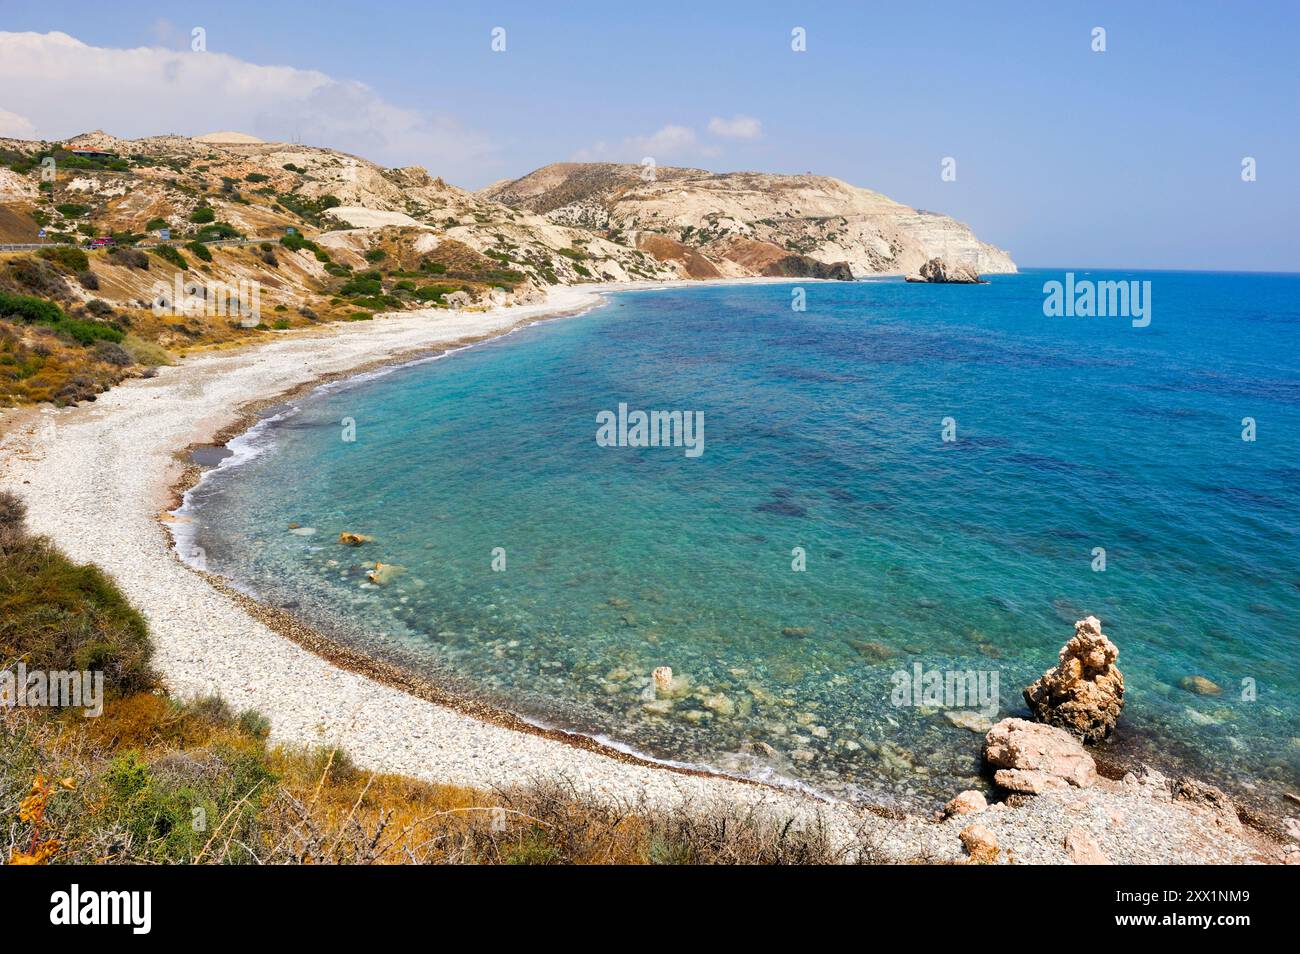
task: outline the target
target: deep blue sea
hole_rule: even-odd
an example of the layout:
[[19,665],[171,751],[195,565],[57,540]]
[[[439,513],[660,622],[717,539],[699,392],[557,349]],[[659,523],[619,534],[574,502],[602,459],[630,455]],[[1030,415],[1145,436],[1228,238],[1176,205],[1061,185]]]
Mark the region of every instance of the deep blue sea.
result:
[[[1238,792],[1267,797],[1300,777],[1300,276],[1075,271],[1076,280],[1150,280],[1151,324],[1137,329],[1128,318],[1046,318],[1043,283],[1065,272],[1033,270],[978,286],[909,285],[897,280],[805,284],[806,311],[792,310],[792,285],[702,287],[620,293],[589,314],[533,326],[489,344],[321,389],[243,439],[239,466],[221,466],[190,495],[207,565],[273,605],[285,606],[340,639],[536,721],[601,737],[653,757],[792,781],[885,804],[932,805],[979,781],[980,719],[941,703],[898,705],[896,673],[969,671],[998,680],[997,718],[1026,712],[1020,690],[1054,662],[1076,619],[1092,613],[1118,646],[1129,693],[1114,756],[1192,770]],[[597,415],[628,409],[703,412],[703,454],[675,447],[599,446]],[[671,705],[651,704],[650,672],[669,665],[679,680]],[[365,578],[373,560],[402,568],[380,586]],[[1180,685],[1190,675],[1210,680],[1222,691],[1204,696]],[[362,548],[337,543],[341,530],[373,536]]]

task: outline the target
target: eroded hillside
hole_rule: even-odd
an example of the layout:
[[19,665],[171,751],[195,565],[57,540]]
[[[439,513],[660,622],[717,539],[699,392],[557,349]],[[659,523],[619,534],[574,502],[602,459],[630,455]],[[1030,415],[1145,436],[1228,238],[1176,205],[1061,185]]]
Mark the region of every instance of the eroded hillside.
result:
[[555,222],[597,230],[674,263],[693,277],[769,274],[856,277],[883,272],[911,273],[934,256],[990,274],[1016,271],[1008,253],[978,240],[967,226],[948,217],[907,207],[878,193],[823,176],[756,173],[713,173],[697,169],[592,163],[561,163],[547,166],[517,180],[495,184],[479,194],[515,208],[540,214]]

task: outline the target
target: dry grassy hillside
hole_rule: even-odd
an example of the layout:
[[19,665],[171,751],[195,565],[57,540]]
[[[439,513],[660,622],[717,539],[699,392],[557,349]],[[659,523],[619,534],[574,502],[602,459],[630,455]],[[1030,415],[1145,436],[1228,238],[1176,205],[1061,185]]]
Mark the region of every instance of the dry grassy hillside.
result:
[[332,150],[222,135],[197,139],[169,136],[127,141],[96,132],[61,143],[0,139],[0,243],[38,246],[0,251],[0,405],[38,401],[67,403],[88,399],[127,375],[142,374],[190,349],[241,341],[272,331],[335,320],[365,320],[379,313],[439,307],[481,307],[494,302],[536,301],[550,284],[677,278],[677,270],[643,251],[474,196],[414,168],[390,169]]

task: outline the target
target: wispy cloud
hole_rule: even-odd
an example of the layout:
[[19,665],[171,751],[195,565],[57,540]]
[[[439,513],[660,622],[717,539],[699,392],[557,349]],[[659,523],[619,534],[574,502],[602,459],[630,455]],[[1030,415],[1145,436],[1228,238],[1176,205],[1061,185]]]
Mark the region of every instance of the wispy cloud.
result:
[[573,157],[575,161],[610,161],[637,162],[648,156],[658,161],[678,160],[698,152],[698,140],[694,130],[681,125],[669,124],[648,135],[627,137],[617,142],[599,141],[588,147],[578,150]]
[[[254,64],[218,51],[192,52],[186,42],[180,50],[160,46],[125,49],[91,46],[63,33],[0,33],[0,134],[30,138],[60,139],[97,128],[128,138],[167,133],[193,135],[233,129],[269,140],[301,142],[341,149],[390,165],[419,164],[453,181],[481,177],[484,169],[497,165],[497,150],[488,135],[465,127],[453,116],[410,109],[391,104],[365,84],[295,67]],[[161,40],[181,45],[181,38],[160,21],[154,30]]]
[[762,132],[761,121],[755,118],[741,115],[737,115],[729,119],[714,117],[709,121],[708,130],[715,135],[726,138],[747,139],[755,139],[760,137]]

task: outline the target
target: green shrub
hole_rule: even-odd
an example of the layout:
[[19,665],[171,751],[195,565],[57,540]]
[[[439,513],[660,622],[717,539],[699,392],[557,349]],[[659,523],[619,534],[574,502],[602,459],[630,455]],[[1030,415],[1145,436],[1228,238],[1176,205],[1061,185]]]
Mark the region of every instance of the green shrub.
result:
[[441,301],[445,295],[455,291],[455,287],[443,285],[431,285],[419,288],[414,294],[416,298],[422,301]]
[[281,206],[305,220],[319,225],[322,214],[328,210],[340,206],[342,202],[332,194],[312,199],[295,193],[288,193],[277,196],[278,201]]
[[[169,762],[163,760],[151,764],[139,753],[130,750],[115,757],[105,777],[106,796],[102,811],[124,832],[136,857],[157,862],[179,863],[197,859],[211,841],[214,829],[219,823],[234,851],[225,850],[229,862],[251,861],[245,846],[255,841],[255,820],[275,780],[260,751],[220,744],[186,753],[186,758]],[[195,826],[196,811],[208,824]]]
[[178,249],[170,245],[156,245],[151,249],[157,256],[170,263],[182,270],[188,270],[189,266],[187,261]]
[[253,172],[255,173],[250,173],[245,176],[246,181],[255,183],[259,183],[268,181],[270,177],[264,174]]
[[168,228],[168,222],[166,219],[158,218],[152,218],[145,226],[145,232],[151,232]]
[[64,670],[103,670],[106,691],[117,694],[152,690],[156,683],[150,664],[152,651],[144,618],[132,608],[114,584],[96,566],[75,564],[44,539],[29,537],[0,552],[0,643],[25,659],[29,669]]
[[205,224],[215,222],[215,212],[211,207],[203,206],[196,209],[189,217],[190,222],[196,224]]
[[382,293],[382,284],[379,279],[359,276],[349,280],[340,288],[339,293],[343,295],[352,296],[374,295]]
[[40,249],[37,254],[41,257],[56,264],[69,271],[78,272],[89,269],[89,259],[84,251],[74,246],[68,245],[59,245]]
[[56,325],[66,318],[61,308],[53,302],[32,296],[18,295],[0,292],[0,316],[14,318],[29,323]]
[[210,242],[225,239],[241,237],[241,233],[230,225],[218,222],[206,226],[196,235],[196,240],[200,242]]
[[192,241],[184,247],[201,260],[205,262],[211,262],[213,259],[211,252],[201,243],[197,241]]
[[361,311],[352,313],[347,316],[346,320],[351,321],[359,321],[372,320],[374,317],[374,313]]
[[73,318],[67,318],[55,327],[59,332],[67,335],[82,345],[89,345],[97,341],[121,342],[126,334],[119,328],[99,322]]
[[86,215],[90,211],[90,207],[85,205],[74,203],[64,203],[55,205],[56,210],[62,215],[67,218],[80,218]]
[[387,258],[387,252],[381,248],[375,248],[366,252],[365,257],[368,262],[375,263],[382,261]]

